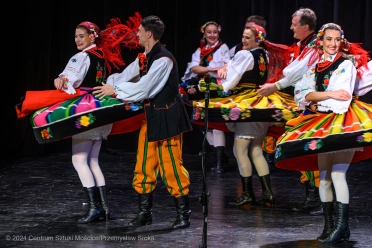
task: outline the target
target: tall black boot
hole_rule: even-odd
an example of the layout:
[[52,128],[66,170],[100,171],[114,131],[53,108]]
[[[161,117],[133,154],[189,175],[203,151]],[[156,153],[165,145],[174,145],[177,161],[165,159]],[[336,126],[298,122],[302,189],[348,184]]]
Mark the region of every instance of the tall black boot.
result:
[[107,195],[105,186],[99,186],[98,189],[99,197],[98,199],[101,207],[103,211],[103,216],[106,221],[108,221],[110,217],[110,212],[107,199]]
[[321,235],[317,238],[318,241],[323,242],[331,232],[334,227],[333,208],[333,202],[322,202],[322,206],[324,215],[324,218],[325,222],[323,231]]
[[225,147],[223,146],[219,146],[215,148],[216,158],[216,172],[219,174],[224,172],[225,171],[224,169],[225,165],[223,165],[227,162],[228,164],[228,158],[226,161],[227,155],[226,157],[224,150],[225,152]]
[[152,224],[152,210],[153,196],[152,191],[151,193],[143,194],[138,194],[139,198],[139,209],[140,211],[135,218],[131,221],[129,223],[130,226],[141,226],[148,225]]
[[190,219],[191,211],[189,207],[189,197],[188,195],[177,198],[174,198],[175,203],[177,212],[177,217],[175,221],[172,226],[173,228],[178,229],[182,228],[186,228],[190,226]]
[[350,237],[350,230],[348,224],[348,222],[349,204],[344,204],[340,202],[337,201],[336,204],[337,215],[335,223],[335,226],[327,236],[324,240],[318,240],[325,243],[335,243],[341,241],[348,242]]
[[319,209],[319,208],[321,205],[321,203],[319,195],[319,189],[314,185],[313,185],[308,181],[307,181],[303,184],[305,184],[306,193],[306,197],[305,201],[301,204],[292,208],[292,211],[301,212],[309,212],[315,209]]
[[243,191],[241,196],[233,201],[234,202],[229,202],[229,205],[236,206],[240,206],[248,204],[250,204],[254,205],[255,203],[255,196],[253,192],[252,180],[252,176],[246,177],[241,176],[242,190]]
[[88,209],[86,213],[83,218],[80,219],[76,222],[79,224],[85,224],[91,222],[95,220],[98,220],[102,213],[98,200],[98,196],[97,187],[93,187],[89,188],[84,187],[84,191],[86,195],[88,203]]
[[259,176],[260,181],[262,188],[262,193],[261,197],[257,200],[258,204],[262,205],[266,205],[269,207],[273,207],[275,203],[275,198],[272,191],[271,187],[270,178],[270,174],[268,174],[264,176]]

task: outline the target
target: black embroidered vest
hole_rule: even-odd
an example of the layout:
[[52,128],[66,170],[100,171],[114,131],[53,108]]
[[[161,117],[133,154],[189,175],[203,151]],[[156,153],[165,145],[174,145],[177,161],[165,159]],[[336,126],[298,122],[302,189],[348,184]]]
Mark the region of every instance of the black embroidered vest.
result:
[[151,66],[154,61],[163,57],[167,57],[171,59],[173,63],[173,67],[170,73],[167,81],[162,90],[153,98],[145,101],[145,108],[147,123],[147,131],[148,141],[158,141],[167,139],[178,135],[183,132],[192,130],[191,123],[185,108],[184,103],[179,93],[178,86],[179,79],[177,62],[172,54],[158,42],[147,55],[148,62],[147,69],[150,70]]
[[[89,52],[86,52],[87,56],[89,56],[90,60],[90,65],[88,69],[87,73],[80,87],[91,87],[102,86],[102,82],[106,83],[107,76],[105,62],[103,58],[100,58],[93,54]],[[95,50],[95,52],[102,54],[103,53],[99,50]]]
[[[328,86],[328,82],[332,74],[344,60],[347,60],[343,57],[339,57],[336,61],[333,61],[333,62],[328,68],[323,71],[318,73],[316,70],[315,72],[314,80],[316,81],[316,90],[320,92],[325,92]],[[316,69],[317,69],[318,65],[317,63]]]

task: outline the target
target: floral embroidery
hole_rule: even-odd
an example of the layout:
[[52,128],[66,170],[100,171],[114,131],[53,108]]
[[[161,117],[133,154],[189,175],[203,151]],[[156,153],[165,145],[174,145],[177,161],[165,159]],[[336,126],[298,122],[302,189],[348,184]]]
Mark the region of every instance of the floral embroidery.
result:
[[371,132],[368,132],[364,133],[364,134],[357,137],[357,142],[361,143],[364,142],[372,142],[372,134]]
[[230,118],[231,120],[235,120],[239,119],[240,113],[240,109],[238,108],[233,108],[231,109],[230,110]]
[[195,120],[204,119],[205,115],[205,111],[199,108],[194,108],[193,113],[193,119]]
[[41,133],[41,138],[44,139],[48,139],[53,138],[50,127],[47,128],[42,130]]
[[324,142],[321,140],[313,140],[308,142],[307,142],[304,147],[304,150],[307,151],[311,150],[315,150],[319,149],[324,146]]
[[186,89],[187,89],[187,93],[191,95],[196,94],[197,93],[196,86],[187,86]]
[[138,57],[140,64],[140,70],[145,73],[147,73],[147,61],[148,63],[146,55],[142,53],[139,53],[137,57]]
[[106,82],[106,68],[101,66],[101,65],[98,61],[96,68],[97,72],[96,70],[96,84],[97,82],[100,86],[102,83],[102,82]]
[[264,77],[266,68],[264,59],[261,53],[259,59],[258,63],[260,72],[260,76],[263,77]]
[[94,123],[96,119],[94,115],[90,113],[89,112],[88,116],[82,116],[76,119],[75,124],[76,128],[80,129],[82,126],[86,127]]
[[281,156],[282,154],[281,150],[281,146],[277,147],[276,146],[275,157],[276,158],[277,158]]
[[135,111],[136,111],[143,108],[143,105],[142,104],[134,103],[127,103],[129,104],[125,104],[124,108],[128,111],[128,110]]

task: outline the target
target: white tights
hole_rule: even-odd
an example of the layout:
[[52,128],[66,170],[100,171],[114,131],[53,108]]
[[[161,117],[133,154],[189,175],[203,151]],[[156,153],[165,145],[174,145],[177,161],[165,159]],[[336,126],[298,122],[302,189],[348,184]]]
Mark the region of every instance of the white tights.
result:
[[349,204],[349,191],[346,179],[346,173],[348,169],[352,159],[354,155],[354,150],[349,152],[341,152],[325,154],[318,154],[318,165],[320,173],[320,179],[319,192],[320,198],[322,202],[333,202],[332,181],[335,189],[336,200],[344,204]]
[[209,144],[215,147],[221,146],[225,147],[225,143],[226,143],[225,139],[225,135],[224,131],[219,131],[221,130],[212,129],[214,130],[208,130],[207,135],[206,137]]
[[72,139],[72,163],[78,174],[83,186],[88,188],[96,186],[105,186],[105,180],[102,172],[99,166],[98,159],[101,146],[103,140],[96,140],[88,139],[90,140],[82,139]]
[[269,174],[269,168],[266,160],[263,155],[262,150],[262,145],[263,139],[252,139],[234,138],[234,146],[233,151],[236,158],[239,167],[240,175],[244,177],[252,176],[252,162],[259,176],[263,176]]

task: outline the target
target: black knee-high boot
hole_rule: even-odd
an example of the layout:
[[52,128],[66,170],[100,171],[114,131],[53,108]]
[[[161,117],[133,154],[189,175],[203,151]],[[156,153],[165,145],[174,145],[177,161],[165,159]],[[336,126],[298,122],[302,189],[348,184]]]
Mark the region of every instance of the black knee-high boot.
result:
[[190,226],[190,219],[191,211],[189,205],[189,197],[188,195],[177,198],[174,198],[175,203],[177,212],[177,217],[175,221],[172,226],[173,228],[178,229],[185,228]]
[[99,204],[98,197],[97,187],[93,186],[95,187],[87,188],[84,187],[84,191],[86,195],[88,203],[88,210],[84,216],[84,217],[78,220],[78,224],[83,224],[91,222],[95,220],[98,220],[102,213],[102,211]]
[[151,193],[143,194],[138,194],[139,200],[139,209],[140,211],[135,218],[131,221],[129,223],[130,226],[141,226],[148,225],[152,224],[152,210],[153,200],[153,196],[152,191]]
[[333,202],[322,202],[322,206],[324,215],[324,218],[325,222],[323,231],[321,235],[317,238],[318,241],[323,242],[331,232],[334,227],[333,208]]
[[255,196],[253,192],[252,180],[252,176],[246,177],[241,176],[242,190],[243,191],[241,196],[233,201],[234,202],[229,202],[229,205],[235,206],[239,206],[249,204],[255,205]]
[[259,176],[259,178],[262,188],[262,193],[261,197],[257,200],[258,204],[262,205],[266,205],[269,207],[273,207],[275,203],[275,198],[272,191],[271,187],[270,178],[270,174],[268,174],[264,176]]
[[348,222],[349,204],[344,204],[340,202],[336,202],[336,207],[337,215],[335,223],[335,226],[327,236],[322,242],[327,243],[335,243],[341,241],[348,242],[350,237],[350,230],[348,224]]
[[107,199],[107,195],[105,186],[99,186],[98,189],[99,196],[98,199],[101,207],[103,211],[103,216],[106,221],[108,221],[110,217],[110,212]]

